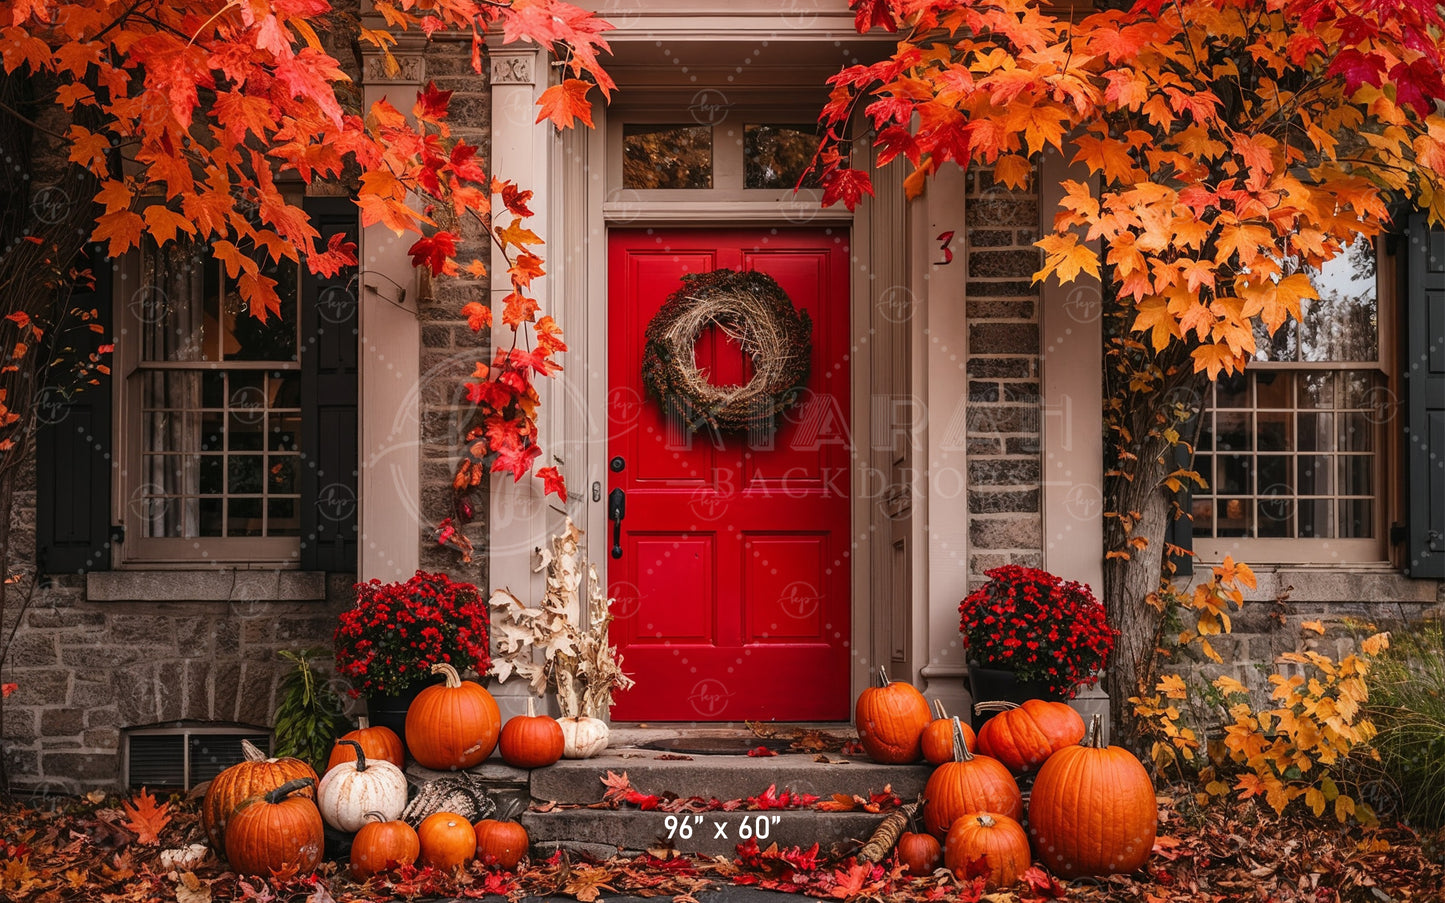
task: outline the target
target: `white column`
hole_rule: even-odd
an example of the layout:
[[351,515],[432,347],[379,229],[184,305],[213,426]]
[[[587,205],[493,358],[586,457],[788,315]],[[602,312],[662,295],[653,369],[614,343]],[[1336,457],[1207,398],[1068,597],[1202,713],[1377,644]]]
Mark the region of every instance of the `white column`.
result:
[[[926,679],[925,694],[942,699],[950,713],[966,714],[962,679],[966,670],[958,623],[958,604],[967,592],[968,572],[967,430],[966,425],[968,330],[965,298],[967,273],[965,193],[966,175],[960,167],[946,166],[928,184],[926,199],[913,224],[920,254],[920,290],[926,314],[916,353],[921,358],[924,378],[920,391],[928,410],[926,444],[926,506],[914,515],[924,518],[927,555],[924,592],[927,601],[926,642],[927,655],[920,673]],[[951,264],[939,265],[943,253],[934,237],[953,231]]]
[[[404,580],[418,569],[420,541],[419,480],[419,364],[420,332],[416,303],[416,278],[406,251],[415,236],[396,237],[391,230],[380,224],[362,229],[360,245],[359,483],[360,579]],[[424,60],[418,47],[407,53],[400,48],[394,53],[400,70],[388,75],[379,56],[367,56],[364,67],[363,108],[387,95],[398,109],[408,110],[424,77]]]
[[[526,226],[546,241],[551,241],[548,180],[552,125],[535,123],[538,109],[536,101],[547,82],[547,55],[531,45],[490,47],[491,121],[491,173],[535,193],[529,206],[535,213]],[[491,476],[488,529],[490,588],[508,588],[528,604],[537,604],[544,589],[543,575],[532,573],[533,549],[548,542],[550,524],[541,481],[529,475],[517,483],[510,473]],[[555,379],[539,378],[536,383],[541,402],[539,430],[544,455],[537,460],[537,467],[553,465],[551,440],[557,436],[562,395]],[[491,288],[495,325],[492,337],[495,348],[510,347],[514,334],[502,321],[502,300],[511,290],[505,257],[494,245],[490,266]],[[552,313],[549,276],[534,282],[531,288],[544,313]],[[493,212],[495,225],[507,226],[512,215],[498,206]],[[545,260],[561,251],[545,243],[538,251]]]

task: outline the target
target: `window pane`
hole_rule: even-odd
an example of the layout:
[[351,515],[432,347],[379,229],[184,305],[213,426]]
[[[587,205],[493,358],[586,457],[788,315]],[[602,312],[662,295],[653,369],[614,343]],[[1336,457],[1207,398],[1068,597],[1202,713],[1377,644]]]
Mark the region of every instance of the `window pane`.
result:
[[1334,414],[1299,414],[1298,418],[1299,432],[1299,446],[1302,451],[1331,451],[1335,449]]
[[252,314],[233,283],[228,282],[222,310],[222,351],[226,360],[261,361],[293,361],[297,359],[297,296],[299,288],[297,264],[284,258],[279,264],[268,260],[260,266],[261,275],[276,281],[275,289],[280,299],[280,315],[270,314],[264,323]]
[[1285,409],[1293,406],[1294,378],[1292,374],[1276,371],[1262,371],[1255,374],[1256,390],[1256,407],[1263,409]]
[[224,477],[225,467],[225,458],[220,455],[205,455],[200,458],[200,477],[199,492],[203,495],[220,495],[225,493]]
[[274,536],[295,536],[300,534],[299,517],[297,513],[297,499],[272,499],[267,504],[267,534]]
[[1339,459],[1339,478],[1340,484],[1339,495],[1371,495],[1373,491],[1373,481],[1372,474],[1374,458],[1369,455],[1341,455]]
[[227,536],[263,536],[261,517],[262,503],[260,499],[233,499],[228,500]]
[[1335,502],[1328,500],[1301,500],[1298,504],[1300,523],[1299,535],[1303,538],[1329,538],[1335,536],[1333,513]]
[[1250,425],[1250,414],[1231,412],[1227,413],[1221,412],[1216,415],[1216,424],[1217,434],[1215,440],[1216,448],[1220,450],[1249,450],[1252,446],[1252,431]]
[[1333,495],[1333,477],[1332,458],[1327,455],[1301,455],[1298,459],[1298,475],[1297,484],[1300,495]]
[[1294,495],[1295,489],[1291,471],[1292,458],[1283,455],[1259,455],[1257,461],[1259,495]]
[[1332,408],[1335,404],[1335,391],[1336,375],[1332,372],[1313,372],[1301,374],[1299,382],[1299,407],[1304,408]]
[[1243,374],[1237,374],[1232,376],[1220,376],[1215,386],[1215,407],[1220,408],[1244,408],[1250,405],[1248,376]]
[[1250,455],[1218,455],[1219,484],[1216,491],[1220,493],[1233,495],[1248,494],[1253,491],[1252,480],[1252,470],[1253,460]]
[[215,338],[217,334],[214,322],[208,332],[204,306],[200,303],[205,293],[207,269],[215,270],[218,265],[209,262],[189,245],[173,242],[162,248],[147,246],[141,253],[140,284],[127,301],[127,315],[137,322],[141,337],[141,359],[145,361],[172,362],[216,360]]
[[1356,412],[1346,412],[1339,415],[1340,427],[1339,449],[1343,451],[1369,451],[1373,449],[1374,427],[1367,414]]
[[1256,415],[1257,433],[1256,438],[1257,448],[1262,451],[1289,451],[1294,449],[1294,434],[1295,416],[1292,411],[1261,411]]
[[1239,537],[1252,535],[1253,523],[1253,507],[1247,499],[1234,498],[1219,500],[1220,509],[1218,513],[1217,535],[1224,537]]
[[1361,239],[1348,246],[1343,253],[1317,271],[1311,272],[1311,280],[1319,295],[1319,299],[1304,302],[1300,345],[1301,361],[1369,361],[1378,359],[1378,304],[1376,290],[1376,261],[1372,242]]
[[263,482],[262,474],[264,458],[259,455],[232,455],[228,457],[227,468],[228,477],[227,488],[229,494],[258,494],[262,492]]
[[269,457],[268,476],[268,493],[277,494],[290,494],[297,492],[296,471],[297,457],[292,455],[280,456],[273,455]]
[[1365,499],[1346,499],[1339,502],[1339,537],[1344,538],[1367,538],[1373,535],[1373,525],[1372,521],[1373,501]]
[[1294,536],[1294,522],[1295,502],[1293,498],[1282,497],[1260,499],[1257,505],[1258,531],[1256,535],[1260,537],[1289,538]]
[[624,153],[623,168],[623,186],[632,189],[708,189],[713,185],[712,128],[708,126],[625,124],[623,128]]
[[[744,167],[745,189],[793,189],[811,161],[819,143],[819,138],[810,127],[748,124],[744,128]],[[814,188],[819,185],[815,169],[801,187]]]

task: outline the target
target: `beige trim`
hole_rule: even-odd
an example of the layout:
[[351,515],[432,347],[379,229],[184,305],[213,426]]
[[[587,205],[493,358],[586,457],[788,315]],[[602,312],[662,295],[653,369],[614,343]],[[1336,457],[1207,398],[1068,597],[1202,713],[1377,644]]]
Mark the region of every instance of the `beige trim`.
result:
[[[1040,348],[1043,449],[1043,519],[1045,568],[1058,576],[1088,584],[1097,595],[1103,592],[1103,436],[1101,432],[1103,369],[1102,294],[1097,280],[1084,276],[1065,286],[1052,278],[1041,287]],[[1071,166],[1058,151],[1045,152],[1040,169],[1040,234],[1048,232],[1064,192],[1063,180],[1089,181],[1088,169],[1078,164]]]

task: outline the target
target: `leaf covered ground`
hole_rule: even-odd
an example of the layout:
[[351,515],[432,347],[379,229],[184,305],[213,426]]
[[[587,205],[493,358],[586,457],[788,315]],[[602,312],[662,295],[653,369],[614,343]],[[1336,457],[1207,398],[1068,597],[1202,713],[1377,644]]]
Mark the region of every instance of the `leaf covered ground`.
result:
[[569,895],[585,903],[617,895],[670,897],[688,903],[720,885],[744,885],[831,900],[1027,903],[1046,900],[1194,903],[1201,901],[1258,901],[1264,903],[1347,901],[1445,901],[1445,835],[1423,836],[1402,826],[1364,828],[1305,818],[1278,818],[1249,801],[1197,808],[1191,793],[1160,797],[1160,839],[1145,870],[1135,875],[1062,883],[1035,866],[1016,887],[989,895],[972,882],[958,882],[944,869],[928,877],[910,878],[892,860],[872,867],[851,858],[857,848],[760,849],[755,842],[739,846],[736,857],[685,857],[664,849],[639,857],[597,861],[561,855],[525,865],[514,874],[474,864],[453,874],[415,868],[360,884],[347,873],[344,863],[326,862],[315,875],[277,875],[268,880],[238,877],[207,849],[195,800],[150,800],[143,794],[123,800],[97,792],[81,798],[14,799],[0,804],[0,899],[20,903],[137,903],[141,901],[307,903]]

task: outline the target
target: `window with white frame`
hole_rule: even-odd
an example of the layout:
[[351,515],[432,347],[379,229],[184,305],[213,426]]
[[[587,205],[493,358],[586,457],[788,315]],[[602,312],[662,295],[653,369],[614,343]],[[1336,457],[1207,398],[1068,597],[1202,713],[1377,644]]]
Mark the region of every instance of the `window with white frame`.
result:
[[1320,298],[1304,302],[1302,321],[1289,321],[1272,337],[1260,331],[1256,356],[1244,373],[1218,379],[1206,396],[1195,467],[1209,485],[1193,493],[1192,508],[1195,551],[1206,562],[1245,552],[1249,561],[1363,561],[1384,559],[1384,425],[1391,413],[1381,324],[1386,321],[1374,245],[1361,239],[1311,277]]
[[134,255],[119,293],[120,319],[118,348],[124,379],[120,387],[122,460],[118,510],[126,534],[120,550],[123,562],[208,562],[287,563],[297,560],[300,534],[301,370],[298,352],[300,269],[293,261],[262,262],[260,274],[275,281],[282,308],[263,322],[251,314],[221,262],[211,256],[208,247],[170,244],[163,248],[149,247]]

